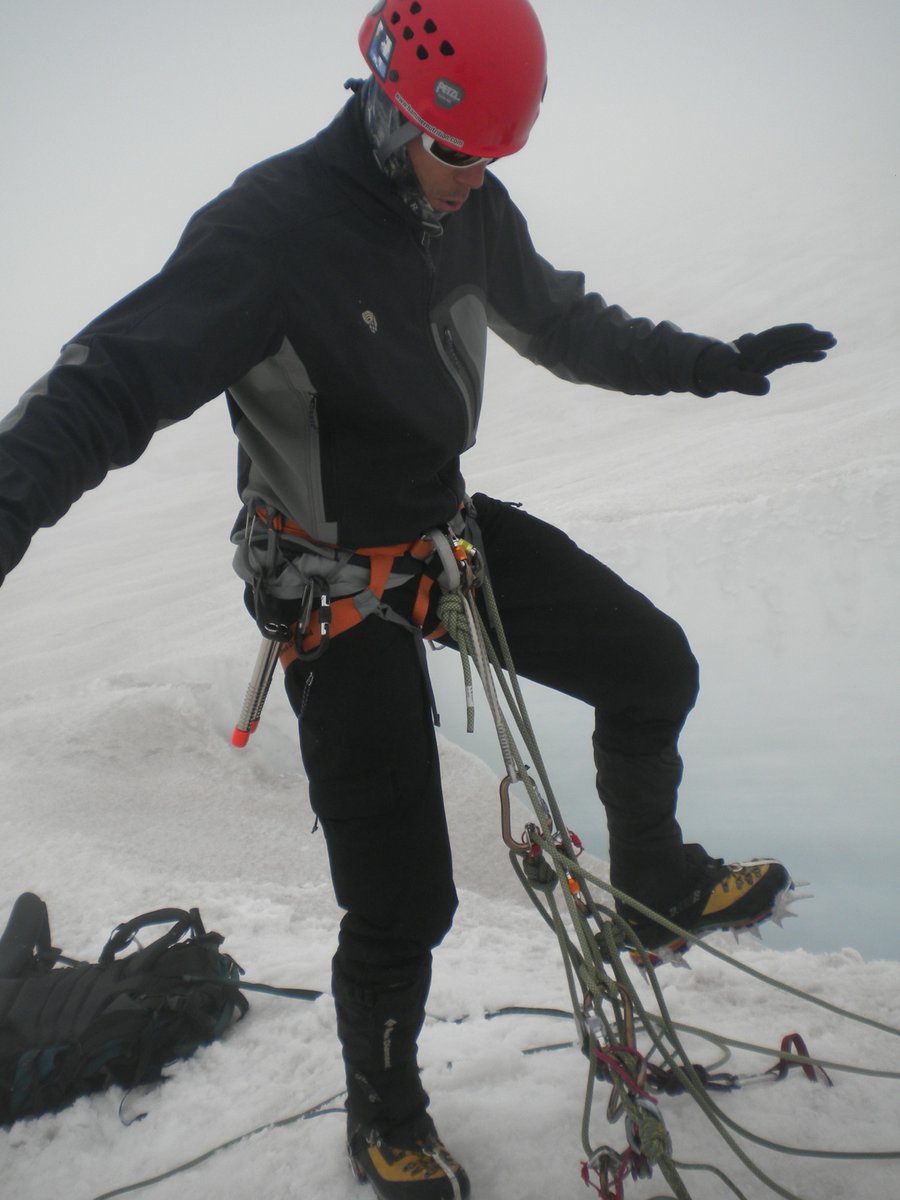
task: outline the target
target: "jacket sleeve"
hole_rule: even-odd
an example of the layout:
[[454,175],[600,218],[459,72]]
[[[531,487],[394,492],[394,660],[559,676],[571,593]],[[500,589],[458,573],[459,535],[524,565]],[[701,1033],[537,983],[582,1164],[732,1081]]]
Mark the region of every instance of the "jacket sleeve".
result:
[[274,283],[265,252],[233,223],[215,214],[215,203],[192,219],[175,252],[159,274],[100,316],[65,346],[57,363],[0,424],[0,580],[22,558],[36,529],[54,524],[85,491],[99,485],[109,469],[134,462],[143,452],[156,430],[186,417],[221,392],[264,357],[278,330]]
[[667,320],[657,324],[645,318],[633,318],[621,307],[608,304],[598,293],[586,293],[583,273],[557,270],[536,252],[525,219],[499,184],[491,197],[493,230],[489,274],[488,321],[491,328],[521,354],[568,381],[589,384],[634,395],[695,391],[694,370],[700,351],[717,340],[685,332]]

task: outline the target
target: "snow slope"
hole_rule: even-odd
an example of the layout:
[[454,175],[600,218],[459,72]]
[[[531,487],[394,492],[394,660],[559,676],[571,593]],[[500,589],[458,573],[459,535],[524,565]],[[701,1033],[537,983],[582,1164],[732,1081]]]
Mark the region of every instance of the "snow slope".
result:
[[[778,853],[814,887],[789,928],[737,949],[739,961],[842,1007],[900,1027],[898,610],[900,485],[897,369],[900,187],[887,147],[897,144],[896,5],[764,1],[748,9],[705,0],[674,6],[563,1],[539,6],[557,68],[530,150],[499,169],[527,213],[540,250],[631,310],[727,338],[780,321],[811,320],[841,339],[826,364],[781,372],[768,399],[625,398],[564,385],[494,344],[483,427],[466,469],[471,486],[520,501],[562,526],[684,623],[703,666],[703,697],[684,734],[687,770],[680,811],[686,831],[720,854]],[[283,696],[272,693],[260,731],[242,753],[228,742],[258,642],[240,604],[226,537],[234,513],[232,443],[221,403],[159,435],[138,465],[113,475],[35,544],[0,592],[0,913],[26,888],[48,899],[56,944],[93,958],[116,922],[158,905],[196,905],[252,979],[326,989],[337,915]],[[10,402],[49,365],[59,344],[105,304],[160,265],[187,215],[249,162],[313,132],[343,100],[337,83],[354,70],[355,6],[334,5],[314,26],[320,42],[305,73],[296,71],[297,5],[161,1],[150,10],[97,0],[57,3],[16,12],[0,53],[16,116],[0,130],[13,187],[0,200],[5,255],[1,349]],[[585,1064],[576,1048],[525,1057],[522,1049],[567,1040],[572,1025],[542,1017],[482,1018],[503,1005],[567,1006],[556,946],[513,879],[496,828],[497,757],[482,704],[476,740],[463,741],[458,663],[450,653],[431,657],[444,721],[441,748],[462,904],[456,926],[439,953],[420,1056],[441,1131],[469,1169],[478,1200],[553,1200],[586,1194],[578,1177]],[[0,1134],[0,1193],[18,1200],[85,1200],[163,1171],[242,1133],[317,1104],[342,1088],[331,1005],[253,997],[250,1017],[148,1096],[126,1102],[147,1118],[125,1128],[112,1093]],[[770,1048],[796,1029],[823,1059],[900,1072],[897,1039],[760,985],[697,950],[690,970],[659,974],[676,1018]],[[792,1076],[723,1097],[723,1110],[758,1134],[797,1146],[861,1152],[898,1149],[900,1083],[835,1071],[830,1091]],[[147,1196],[351,1198],[360,1193],[343,1166],[340,1117],[330,1114],[263,1133],[146,1192]],[[535,694],[531,707],[564,813],[601,861],[606,847],[591,788],[587,713]],[[789,1157],[749,1144],[746,1149],[791,1193],[812,1200],[882,1200],[897,1193],[898,1163]],[[734,1160],[688,1098],[663,1102],[677,1158],[726,1168],[750,1200],[773,1194]],[[607,1088],[597,1087],[591,1138],[624,1149],[623,1127],[604,1123]],[[729,1195],[715,1176],[687,1175],[694,1200]],[[740,1050],[726,1069],[756,1073],[772,1059]],[[665,1194],[660,1176],[627,1186],[629,1200]],[[709,1064],[719,1051],[691,1042],[692,1056]],[[600,99],[602,123],[585,111],[584,96]]]

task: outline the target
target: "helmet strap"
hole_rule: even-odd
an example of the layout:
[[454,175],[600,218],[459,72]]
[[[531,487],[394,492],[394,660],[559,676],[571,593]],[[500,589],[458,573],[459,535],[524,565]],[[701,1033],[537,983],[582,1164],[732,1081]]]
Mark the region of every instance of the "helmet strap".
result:
[[389,132],[375,149],[375,156],[380,166],[384,168],[388,160],[402,148],[417,137],[421,132],[416,126],[409,122],[398,113],[400,117],[400,124]]
[[404,148],[422,132],[419,128],[407,120],[379,86],[371,74],[358,93],[363,106],[364,119],[375,159],[380,169],[392,182],[403,201],[417,216],[430,236],[438,236],[442,233],[441,215],[432,209],[423,192]]

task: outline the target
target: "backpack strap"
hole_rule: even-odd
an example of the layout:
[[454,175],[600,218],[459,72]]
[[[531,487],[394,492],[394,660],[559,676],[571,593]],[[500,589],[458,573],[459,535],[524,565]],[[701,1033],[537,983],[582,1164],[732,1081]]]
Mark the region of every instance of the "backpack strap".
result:
[[0,979],[17,979],[27,975],[50,970],[60,956],[60,950],[51,945],[48,911],[45,902],[31,892],[20,895],[14,904],[5,930],[0,940]]
[[108,967],[115,959],[117,954],[129,946],[139,931],[147,926],[172,922],[170,930],[142,952],[144,965],[148,965],[165,950],[175,944],[190,930],[197,937],[204,937],[205,931],[198,909],[188,911],[176,908],[165,908],[146,913],[121,924],[114,929],[98,959],[99,965]]

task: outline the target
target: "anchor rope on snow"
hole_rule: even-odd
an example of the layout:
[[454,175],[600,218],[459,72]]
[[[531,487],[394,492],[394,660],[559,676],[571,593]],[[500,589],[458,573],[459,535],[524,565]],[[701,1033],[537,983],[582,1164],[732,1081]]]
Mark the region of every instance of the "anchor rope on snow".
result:
[[[695,1170],[714,1174],[740,1200],[748,1199],[726,1173],[712,1164],[677,1161],[655,1092],[688,1094],[731,1151],[771,1191],[787,1200],[802,1200],[765,1174],[728,1130],[764,1148],[792,1155],[851,1161],[900,1159],[900,1151],[846,1151],[793,1147],[758,1136],[735,1122],[710,1098],[710,1091],[783,1076],[791,1066],[798,1066],[814,1079],[828,1083],[827,1070],[900,1080],[900,1072],[814,1059],[797,1033],[785,1037],[779,1052],[672,1020],[657,980],[654,963],[614,904],[619,898],[702,950],[756,980],[842,1017],[900,1037],[900,1029],[841,1007],[755,970],[645,907],[584,868],[578,861],[578,843],[565,825],[551,787],[521,693],[488,577],[478,581],[501,654],[497,655],[473,598],[466,558],[440,533],[459,566],[459,585],[442,596],[438,615],[460,649],[466,690],[468,727],[472,727],[474,712],[470,659],[476,666],[496,728],[508,777],[501,786],[501,809],[508,826],[509,785],[523,783],[537,818],[520,842],[504,827],[513,867],[532,903],[558,939],[573,1011],[512,1006],[483,1015],[487,1018],[526,1014],[573,1018],[589,1065],[582,1124],[582,1143],[587,1156],[580,1177],[604,1200],[623,1200],[626,1178],[648,1178],[657,1167],[672,1193],[653,1200],[692,1200],[680,1173]],[[344,1109],[330,1106],[346,1093],[340,1092],[300,1113],[264,1124],[162,1174],[97,1195],[93,1200],[109,1200],[176,1176],[255,1135]],[[624,1118],[628,1147],[622,1151],[591,1143],[590,1122],[597,1079],[611,1083],[607,1117]],[[730,1053],[729,1047],[777,1055],[775,1064],[759,1076],[715,1076]],[[643,1005],[620,957],[625,933],[636,948],[659,1011],[653,1014]],[[710,1068],[690,1063],[678,1033],[701,1037],[722,1049],[725,1057]],[[539,790],[515,743],[497,694],[496,681],[544,790]],[[324,994],[310,989],[282,988],[260,983],[248,985],[254,990],[293,999],[314,1000]],[[649,1054],[639,1053],[636,1043],[639,1032],[652,1044]],[[569,1042],[525,1050],[526,1054],[572,1047]],[[557,885],[569,920],[568,930],[557,900]],[[594,900],[590,887],[605,893],[605,903]],[[662,1068],[649,1061],[653,1052],[662,1058]]]
[[[576,1022],[592,1059],[582,1132],[588,1167],[600,1166],[604,1151],[591,1148],[588,1131],[593,1078],[604,1063],[612,1082],[612,1098],[630,1119],[628,1168],[635,1177],[657,1164],[677,1199],[688,1197],[654,1098],[649,1098],[639,1079],[629,1080],[610,1053],[618,1040],[629,1054],[634,1053],[636,1024],[663,1058],[668,1073],[693,1099],[737,1158],[772,1191],[791,1200],[795,1197],[759,1168],[728,1132],[728,1127],[758,1145],[788,1153],[833,1158],[898,1158],[900,1151],[868,1153],[812,1150],[787,1146],[759,1136],[737,1124],[711,1101],[704,1079],[685,1054],[659,988],[649,954],[614,907],[614,900],[621,899],[677,934],[768,985],[813,1002],[842,1017],[863,1022],[883,1032],[900,1033],[889,1025],[851,1012],[760,973],[712,947],[582,868],[554,797],[524,704],[487,571],[479,581],[489,622],[501,651],[498,657],[473,598],[472,571],[460,566],[460,585],[442,595],[438,615],[460,647],[469,696],[471,692],[467,658],[475,662],[498,733],[508,777],[501,787],[501,803],[507,805],[509,782],[524,782],[538,822],[527,826],[524,841],[516,843],[506,835],[513,865],[531,899],[556,933],[565,966]],[[618,954],[625,933],[637,950],[659,1006],[660,1015],[646,1013]],[[498,680],[511,713],[544,789],[542,796],[523,763],[497,699],[494,677]],[[830,1083],[823,1067],[810,1059],[798,1034],[784,1041],[779,1062],[796,1061],[809,1068],[811,1078]],[[550,868],[564,900],[577,943],[565,932],[548,872],[540,879],[533,859]],[[598,1192],[615,1200],[621,1195],[620,1157],[612,1189]],[[596,903],[587,884],[606,892],[613,905]],[[581,981],[585,998],[579,1009],[574,980]],[[713,1167],[738,1196],[738,1187]],[[530,870],[515,861],[523,853]],[[803,1052],[791,1060],[790,1045]],[[596,921],[597,931],[592,930],[587,919]]]

